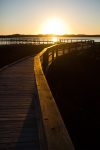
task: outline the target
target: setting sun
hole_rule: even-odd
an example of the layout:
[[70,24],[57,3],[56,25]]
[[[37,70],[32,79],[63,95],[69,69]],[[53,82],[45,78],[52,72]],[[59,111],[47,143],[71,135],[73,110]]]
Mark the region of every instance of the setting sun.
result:
[[[47,21],[43,24],[43,34],[56,34],[61,35],[67,33],[65,32],[69,33],[69,31],[68,27],[65,27],[65,25],[63,21],[57,18],[52,18],[54,19],[51,19]],[[66,30],[67,30],[67,31],[66,32]]]

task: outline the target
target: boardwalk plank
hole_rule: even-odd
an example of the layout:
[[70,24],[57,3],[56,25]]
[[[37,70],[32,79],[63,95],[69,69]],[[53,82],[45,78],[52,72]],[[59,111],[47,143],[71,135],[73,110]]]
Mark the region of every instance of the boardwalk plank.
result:
[[34,90],[36,93],[35,86],[35,80],[33,66],[33,59],[32,57],[23,61],[12,66],[7,68],[4,70],[0,72],[0,150],[10,150],[14,149],[23,150],[21,149],[28,150],[39,150],[39,142],[37,125],[37,121],[35,107],[35,103],[33,102],[37,99],[34,99]]

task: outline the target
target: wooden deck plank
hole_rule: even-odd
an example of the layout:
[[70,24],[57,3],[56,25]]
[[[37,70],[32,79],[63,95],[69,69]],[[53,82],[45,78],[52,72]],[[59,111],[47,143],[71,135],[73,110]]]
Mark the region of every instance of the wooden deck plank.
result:
[[33,59],[32,57],[23,61],[12,66],[7,68],[4,70],[0,72],[0,150],[12,150],[16,149],[20,150],[24,149],[26,150],[30,150],[34,149],[35,150],[39,150],[39,140],[38,135],[37,122],[35,106],[34,91],[36,92],[35,88],[36,88],[34,83],[35,81],[34,76],[33,63]]

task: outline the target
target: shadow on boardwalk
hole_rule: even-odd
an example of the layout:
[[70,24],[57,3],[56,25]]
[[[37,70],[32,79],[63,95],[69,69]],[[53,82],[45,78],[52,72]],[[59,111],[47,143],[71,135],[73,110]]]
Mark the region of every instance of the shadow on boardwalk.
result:
[[25,150],[30,150],[34,149],[35,150],[39,150],[39,142],[38,131],[37,120],[38,114],[36,114],[36,102],[37,100],[35,95],[37,95],[36,87],[35,82],[34,69],[33,71],[34,66],[33,57],[30,57],[30,58],[10,66],[0,72],[0,150],[13,150],[15,149],[20,150],[24,149]]
[[38,133],[37,122],[36,114],[35,105],[33,104],[35,104],[34,100],[35,102],[34,98],[33,101],[32,101],[26,117],[23,123],[23,126],[21,130],[20,135],[17,142],[16,146],[16,150],[23,150],[21,149],[26,150],[31,150],[35,149],[33,150],[38,150],[40,149],[39,144],[39,138],[37,134]]

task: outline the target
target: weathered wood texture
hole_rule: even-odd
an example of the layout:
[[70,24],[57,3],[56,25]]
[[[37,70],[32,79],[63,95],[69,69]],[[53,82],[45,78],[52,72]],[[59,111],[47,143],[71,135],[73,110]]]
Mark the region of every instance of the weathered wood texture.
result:
[[36,99],[34,95],[38,94],[37,93],[35,83],[33,65],[33,58],[29,58],[12,66],[11,66],[0,72],[0,150],[12,150],[16,149],[21,150],[39,150],[39,142],[38,133],[36,111],[35,103]]

